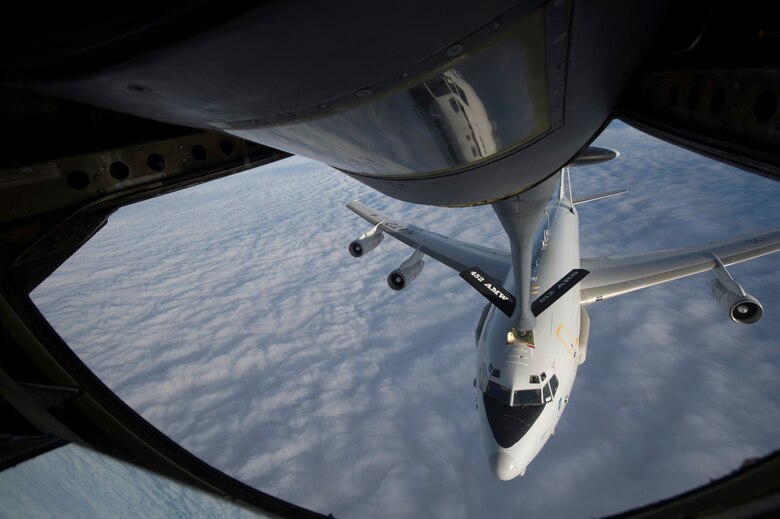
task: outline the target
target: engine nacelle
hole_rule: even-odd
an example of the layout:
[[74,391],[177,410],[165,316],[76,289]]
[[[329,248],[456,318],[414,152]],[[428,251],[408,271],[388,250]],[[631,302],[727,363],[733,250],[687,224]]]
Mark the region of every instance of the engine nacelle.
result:
[[349,244],[349,252],[354,257],[360,257],[374,249],[382,242],[384,235],[380,229],[378,224],[369,231],[363,234],[357,239],[353,241]]
[[404,262],[396,269],[391,272],[387,278],[388,285],[394,290],[400,291],[410,284],[418,277],[424,266],[424,262],[422,261],[423,253],[418,249],[413,253],[411,257]]
[[728,311],[730,317],[734,322],[742,324],[751,324],[759,321],[763,316],[763,308],[759,301],[749,294],[745,293],[741,286],[735,283],[739,290],[733,290],[734,287],[727,288],[718,278],[711,281],[711,290],[714,298],[724,309]]

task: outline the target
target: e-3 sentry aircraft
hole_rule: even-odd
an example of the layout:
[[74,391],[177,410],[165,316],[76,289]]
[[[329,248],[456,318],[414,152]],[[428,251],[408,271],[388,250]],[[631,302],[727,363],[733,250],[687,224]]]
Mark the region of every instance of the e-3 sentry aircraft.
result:
[[[389,287],[401,291],[417,277],[422,269],[425,254],[456,270],[468,282],[489,300],[476,327],[476,386],[482,439],[492,471],[499,480],[509,480],[524,474],[529,463],[535,458],[552,434],[568,402],[578,368],[586,359],[590,322],[586,309],[588,304],[712,269],[716,277],[711,281],[712,294],[734,322],[744,324],[756,323],[763,316],[763,307],[733,279],[725,267],[780,250],[780,229],[773,230],[693,247],[625,257],[580,258],[577,205],[625,193],[621,190],[580,198],[572,197],[568,165],[544,182],[523,193],[491,204],[509,238],[511,252],[503,252],[463,242],[404,223],[392,220],[355,200],[347,206],[375,226],[349,245],[350,254],[358,258],[378,246],[385,232],[415,249],[411,256],[387,276]],[[610,150],[590,147],[569,165],[591,164],[618,156]]]

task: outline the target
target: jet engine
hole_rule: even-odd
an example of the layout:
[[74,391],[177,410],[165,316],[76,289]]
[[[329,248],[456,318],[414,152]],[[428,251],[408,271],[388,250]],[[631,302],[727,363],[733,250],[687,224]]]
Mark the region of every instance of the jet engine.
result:
[[349,252],[354,257],[359,257],[375,248],[382,242],[384,235],[380,229],[378,224],[369,231],[363,234],[357,239],[351,242],[349,246]]
[[741,286],[735,283],[738,290],[733,290],[727,287],[717,279],[711,281],[711,288],[713,296],[720,305],[729,312],[729,316],[734,322],[742,324],[751,324],[760,320],[763,316],[763,310],[762,306],[758,300],[744,291]]
[[714,298],[724,309],[728,311],[730,317],[735,323],[746,324],[751,324],[759,321],[763,316],[763,308],[759,301],[751,295],[746,293],[742,287],[733,279],[718,257],[715,257],[717,266],[715,269],[716,279],[712,280],[711,285],[711,290]]
[[387,278],[388,285],[394,290],[400,291],[417,278],[424,266],[423,258],[423,254],[418,248],[413,254],[396,269],[391,272]]

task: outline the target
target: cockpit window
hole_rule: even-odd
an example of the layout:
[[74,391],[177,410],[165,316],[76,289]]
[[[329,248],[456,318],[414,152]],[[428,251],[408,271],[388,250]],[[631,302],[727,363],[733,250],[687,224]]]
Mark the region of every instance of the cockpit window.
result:
[[456,90],[457,88],[458,93],[463,101],[466,105],[469,105],[468,98],[465,93],[463,89],[456,85],[455,86]]
[[543,403],[541,399],[541,389],[528,389],[526,390],[518,390],[514,392],[513,406],[534,405],[540,405]]
[[480,368],[479,375],[479,384],[480,390],[485,391],[486,391],[486,385],[485,385],[488,379],[488,373],[486,369],[485,364],[483,363]]
[[491,375],[496,378],[500,378],[501,376],[501,370],[498,368],[493,368]]
[[489,381],[486,388],[485,393],[496,400],[507,405],[511,405],[511,397],[512,393],[511,390],[493,381]]
[[447,83],[444,76],[439,76],[424,83],[428,88],[431,93],[436,97],[443,97],[449,95],[451,91]]
[[546,379],[547,378],[546,373],[542,372],[541,375],[541,380],[543,383]]
[[553,397],[556,394],[559,383],[556,375],[553,375],[550,380],[550,385]]
[[549,384],[545,384],[543,388],[543,392],[544,400],[545,403],[552,401],[552,395],[550,390],[550,386]]
[[530,375],[529,380],[529,382],[533,384],[537,384],[540,383],[540,380],[538,375]]
[[[546,402],[542,402],[542,389],[531,389],[517,390],[513,392],[508,388],[494,381],[489,381],[483,393],[491,397],[495,400],[504,404],[514,407],[532,405],[542,405]],[[545,385],[546,392],[549,392],[549,385]]]

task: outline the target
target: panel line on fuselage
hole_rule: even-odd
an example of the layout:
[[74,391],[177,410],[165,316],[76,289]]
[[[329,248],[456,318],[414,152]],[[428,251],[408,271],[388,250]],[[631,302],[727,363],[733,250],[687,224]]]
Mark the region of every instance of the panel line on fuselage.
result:
[[[565,325],[561,323],[558,327],[555,333],[556,336],[563,345],[566,350],[572,354],[572,356],[576,358],[576,349],[574,345],[575,342],[574,337]],[[561,336],[561,331],[565,332],[565,333],[569,340],[568,341]]]

